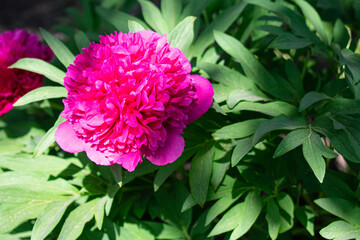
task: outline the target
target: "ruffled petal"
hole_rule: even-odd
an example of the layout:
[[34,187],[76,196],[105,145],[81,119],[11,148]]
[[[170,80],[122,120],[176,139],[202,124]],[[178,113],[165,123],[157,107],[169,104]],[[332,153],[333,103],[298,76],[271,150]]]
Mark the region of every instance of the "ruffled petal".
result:
[[120,164],[121,164],[123,168],[124,168],[130,172],[134,171],[134,170],[138,164],[142,162],[142,155],[140,151],[136,151],[138,152],[134,152],[125,154],[118,156],[117,156],[113,163]]
[[141,36],[144,40],[144,42],[153,42],[154,38],[161,38],[159,37],[163,36],[158,33],[153,31],[147,30],[144,30],[136,32],[141,35]]
[[101,152],[96,150],[97,149],[93,147],[89,144],[86,144],[85,149],[87,155],[89,159],[99,165],[111,165],[110,161],[107,158],[104,153]]
[[4,102],[6,101],[6,99],[3,101],[0,100],[0,107],[3,107],[0,110],[0,115],[1,115],[9,111],[13,108],[13,103],[8,102]]
[[155,152],[155,153],[150,156],[146,157],[150,160],[149,161],[156,165],[166,165],[166,164],[174,162],[176,159],[180,157],[184,149],[185,143],[185,142],[182,136],[180,135],[181,131],[177,129],[170,129],[168,130],[167,131],[167,138],[163,147],[159,147]]
[[81,152],[85,150],[85,145],[84,141],[76,136],[75,132],[70,123],[71,122],[65,121],[64,123],[60,124],[55,133],[55,139],[58,144],[64,151],[72,153],[79,152]]
[[206,112],[207,112],[212,103],[213,99],[214,92],[211,83],[205,78],[199,75],[191,75],[193,81],[196,89],[196,93],[198,98],[195,102],[191,104],[189,108],[187,113],[189,117],[187,124],[188,124],[194,121],[199,118]]

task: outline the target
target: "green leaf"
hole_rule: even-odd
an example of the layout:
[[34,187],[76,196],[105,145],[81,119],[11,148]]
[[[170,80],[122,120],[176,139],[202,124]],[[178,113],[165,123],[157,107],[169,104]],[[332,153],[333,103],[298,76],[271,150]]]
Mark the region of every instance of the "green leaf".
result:
[[99,200],[96,204],[96,206],[94,210],[94,214],[97,228],[100,230],[102,229],[103,222],[104,218],[104,213],[105,207],[107,200],[107,196],[105,196],[100,199]]
[[207,201],[211,201],[219,199],[226,195],[226,194],[231,193],[235,195],[239,192],[241,193],[245,190],[249,190],[253,189],[252,187],[245,183],[239,180],[228,175],[225,175],[224,179],[222,183],[216,191],[217,192],[212,191],[211,187],[209,190]]
[[66,169],[69,168],[72,163],[73,162],[69,161],[74,159],[65,159],[58,157],[52,156],[42,155],[36,158],[29,154],[5,155],[0,154],[0,166],[14,171],[32,173],[39,173],[49,175],[57,176]]
[[316,204],[330,213],[347,221],[352,224],[356,225],[360,225],[360,208],[356,205],[344,199],[338,198],[321,198],[314,200]]
[[275,158],[280,156],[294,149],[299,146],[305,141],[309,134],[310,133],[308,129],[298,129],[289,133],[281,142],[278,146],[275,152],[273,157]]
[[191,209],[184,211],[180,211],[189,193],[187,189],[181,182],[177,181],[172,181],[169,188],[165,186],[161,188],[154,194],[156,201],[158,204],[159,208],[157,208],[157,214],[161,215],[162,220],[174,226],[176,226],[180,229],[188,229],[189,226],[192,220],[192,211]]
[[300,49],[310,45],[313,43],[311,40],[304,38],[295,36],[295,35],[286,32],[278,36],[272,41],[268,47],[271,48],[284,50],[291,49]]
[[196,148],[186,148],[185,146],[185,149],[181,156],[174,162],[161,167],[156,174],[154,180],[154,191],[157,191],[159,188],[174,171],[184,164],[184,162],[188,160],[197,150]]
[[204,30],[196,41],[191,48],[191,55],[198,56],[202,55],[205,50],[208,46],[214,42],[214,37],[213,33],[215,29],[220,32],[225,32],[231,25],[239,16],[241,12],[245,9],[246,4],[242,2],[230,7],[224,11],[223,11],[214,19],[211,22]]
[[186,237],[183,231],[182,231],[176,227],[175,227],[171,225],[162,223],[146,221],[142,221],[141,224],[142,225],[147,227],[156,237],[156,239],[181,239]]
[[271,238],[272,239],[276,239],[278,235],[280,227],[281,222],[280,219],[280,214],[279,209],[274,199],[269,199],[266,210],[266,215],[265,217],[268,223],[268,231]]
[[116,194],[119,189],[119,188],[118,184],[116,184],[108,187],[107,192],[105,198],[106,198],[106,202],[104,207],[106,216],[108,216],[110,213],[111,208]]
[[262,113],[271,116],[278,116],[283,114],[287,116],[293,116],[297,114],[299,109],[292,105],[282,101],[278,101],[266,103],[264,103],[248,102],[244,101],[236,105],[233,109],[229,109],[226,105],[222,106],[223,110],[227,113],[229,112],[248,111],[252,111]]
[[269,32],[271,34],[276,35],[280,35],[286,32],[285,30],[278,26],[270,25],[259,25],[261,26],[256,26],[256,30],[260,30],[262,31]]
[[64,224],[59,235],[58,240],[68,240],[77,239],[80,235],[86,223],[88,222],[93,218],[94,214],[94,210],[99,199],[95,199],[91,201],[83,204],[74,209],[69,215],[66,219]]
[[45,40],[52,50],[61,63],[67,68],[68,66],[74,62],[75,58],[75,57],[71,51],[58,39],[45,30],[41,28],[40,29],[40,30]]
[[[209,231],[211,228],[211,226],[207,226],[205,225],[205,221],[208,210],[204,210],[199,217],[196,216],[195,224],[193,226],[190,231],[190,238],[193,239],[209,239],[207,236]],[[182,239],[187,239],[185,238],[184,238]],[[210,239],[212,239],[211,237]]]
[[280,193],[279,193],[276,199],[278,204],[280,208],[280,217],[281,223],[279,231],[279,233],[282,233],[287,231],[293,227],[294,221],[294,204],[292,198],[287,194],[283,192],[282,192]]
[[277,199],[276,199],[279,206],[281,208],[287,213],[289,214],[289,216],[293,218],[294,216],[294,204],[292,198],[286,193],[282,192],[278,194]]
[[302,119],[293,117],[289,117],[284,115],[281,115],[269,120],[262,122],[255,132],[253,140],[253,144],[257,143],[263,136],[272,131],[281,129],[284,130],[294,130],[300,128],[305,128],[306,126],[306,122]]
[[37,217],[41,211],[45,208],[50,201],[30,201],[25,204],[2,204],[0,207],[0,233],[8,232],[12,230],[23,222],[27,220],[33,219]]
[[159,166],[152,164],[149,160],[145,159],[144,159],[142,163],[136,167],[136,168],[133,172],[123,171],[122,177],[123,181],[123,184],[125,184],[134,180],[136,177],[145,175],[146,174],[156,171],[159,167]]
[[245,234],[251,227],[253,225],[260,214],[262,209],[262,202],[258,192],[254,191],[253,191],[249,193],[245,199],[242,212],[241,214],[241,218],[239,219],[238,226],[235,228],[230,237],[230,240],[234,240],[239,238]]
[[197,205],[195,204],[197,204],[192,195],[193,194],[189,194],[187,198],[185,200],[182,206],[181,211],[182,212],[184,212],[193,207]]
[[[214,100],[219,103],[225,102],[231,92],[233,91],[233,88],[226,86],[222,84],[213,84],[212,87],[213,87],[214,95]],[[220,109],[224,108],[225,110],[225,106],[227,109],[231,109],[226,105],[223,105]]]
[[236,193],[232,193],[232,192],[227,193],[223,196],[210,207],[209,210],[206,215],[205,225],[209,225],[216,217],[227,209],[245,193],[248,190],[244,188],[242,191],[236,191]]
[[24,231],[22,232],[13,233],[5,234],[0,234],[0,239],[5,240],[14,240],[25,239],[29,239],[31,236],[31,231]]
[[211,231],[209,235],[209,237],[221,234],[222,233],[230,231],[234,229],[238,226],[238,220],[243,220],[240,218],[245,217],[240,214],[244,211],[244,207],[245,203],[243,202],[236,205],[229,210],[224,215]]
[[304,206],[297,208],[295,211],[295,216],[306,229],[313,237],[314,235],[314,222],[315,216],[313,210],[308,206]]
[[39,174],[34,172],[23,172],[5,171],[7,172],[2,172],[0,175],[0,188],[6,186],[20,185],[32,183],[35,184],[42,185],[42,183],[47,181],[48,177],[49,176]]
[[306,160],[310,166],[310,167],[319,181],[320,182],[322,183],[323,179],[324,179],[326,167],[325,161],[322,156],[330,158],[334,158],[338,155],[336,154],[329,149],[325,147],[319,135],[312,131],[310,131],[309,134],[303,143],[303,153]]
[[48,204],[44,209],[42,213],[40,213],[35,223],[34,227],[32,231],[31,240],[40,240],[45,239],[45,238],[55,227],[59,222],[68,206],[78,197],[76,194],[76,196],[69,198],[54,201]]
[[210,77],[212,79],[231,88],[242,89],[246,90],[247,89],[257,90],[256,95],[259,91],[253,82],[237,71],[229,68],[229,67],[222,65],[221,65],[202,61],[197,63],[197,67],[205,71]]
[[120,188],[122,187],[123,183],[123,173],[122,175],[123,171],[122,166],[118,164],[113,164],[115,165],[111,165],[111,171],[114,177]]
[[120,231],[117,239],[122,240],[131,240],[129,239],[138,240],[154,240],[155,238],[148,230],[141,227],[141,225],[135,223],[131,223],[125,222],[123,226],[121,228],[120,226]]
[[320,37],[324,43],[329,44],[330,42],[330,40],[326,34],[324,26],[318,13],[309,3],[304,0],[293,0],[300,8],[304,15],[314,27],[320,36]]
[[337,18],[334,25],[333,32],[334,42],[339,44],[342,49],[346,47],[349,41],[350,37],[348,32],[344,24],[339,17],[338,20]]
[[279,82],[263,67],[248,49],[239,41],[233,37],[229,35],[217,31],[214,32],[215,39],[222,49],[230,55],[236,60],[239,61],[245,72],[247,77],[251,78],[255,82],[257,86],[265,92],[269,93],[278,98],[291,101],[293,97],[288,91],[283,91],[283,89],[279,87]]
[[205,202],[208,191],[209,184],[212,170],[213,155],[214,151],[214,146],[205,145],[203,148],[196,153],[191,162],[191,166],[189,174],[189,179],[191,192],[194,199],[200,206],[203,206]]
[[300,99],[304,94],[304,90],[303,83],[302,81],[300,72],[298,68],[293,61],[288,60],[288,61],[285,62],[285,69],[287,78],[290,83],[295,91],[297,101],[298,100],[301,100]]
[[325,100],[332,99],[326,95],[325,94],[312,91],[305,94],[305,95],[301,100],[299,108],[299,112],[303,111],[308,108],[312,105],[318,102]]
[[161,12],[164,19],[168,24],[170,30],[172,30],[177,24],[179,22],[182,9],[182,2],[177,0],[164,0],[166,1],[161,1]]
[[[228,170],[230,164],[231,156],[231,152],[226,149],[220,149],[223,147],[216,145],[215,144],[214,154],[213,169],[211,177],[210,182],[214,190],[217,190],[224,178],[227,170]],[[223,152],[225,155],[222,156]]]
[[337,172],[330,170],[328,170],[323,183],[321,186],[327,197],[336,197],[345,199],[353,202],[357,202],[358,200],[356,196],[353,191],[345,180],[346,175],[341,175]]
[[160,11],[156,6],[155,4],[147,0],[138,0],[140,4],[142,9],[142,13],[145,20],[155,31],[161,34],[167,34],[169,31],[169,27],[167,23],[163,17]]
[[[41,185],[33,184],[28,183],[21,186],[17,185],[3,186],[0,190],[0,203],[25,203],[31,201],[36,202],[40,202],[51,201],[65,198],[62,194],[61,189],[45,189],[50,184],[45,184]],[[36,187],[36,190],[26,190],[32,187]],[[60,192],[54,192],[54,190],[58,191]]]
[[194,17],[191,16],[187,17],[178,24],[168,35],[168,42],[171,42],[171,47],[175,47],[179,49],[184,53],[186,53],[193,40],[194,36],[194,22],[196,18]]
[[14,105],[15,106],[21,106],[34,102],[47,99],[58,98],[66,98],[68,93],[66,89],[63,87],[56,87],[44,86],[46,87],[41,87],[33,90],[29,92],[20,98]]
[[129,31],[128,24],[129,20],[135,21],[141,25],[146,29],[150,29],[145,22],[129,14],[119,11],[115,10],[111,10],[100,7],[96,7],[96,12],[104,19],[112,25],[119,31],[123,32],[127,32]]
[[231,235],[230,239],[236,239],[240,237],[247,232],[254,223],[259,215],[261,211],[262,207],[262,202],[260,197],[257,192],[254,191],[249,193],[245,199],[245,201],[238,204],[233,207],[226,213],[224,215],[211,231],[208,237],[218,235],[225,232],[235,229]]
[[253,137],[248,137],[246,138],[240,139],[237,143],[236,147],[234,149],[233,154],[232,152],[231,163],[232,167],[236,166],[243,157],[251,150],[254,145],[253,144]]
[[78,193],[78,190],[62,179],[57,179],[53,181],[46,181],[47,177],[45,179],[43,176],[32,173],[19,173],[10,171],[0,174],[0,191],[2,191],[1,196],[2,200],[11,200],[10,203],[2,203],[0,209],[0,232],[7,232],[13,229],[24,221],[35,218],[40,214],[41,215],[44,208],[45,208],[54,201],[65,199],[69,199],[68,195],[73,195]]
[[273,12],[280,18],[288,25],[289,25],[294,33],[295,34],[309,39],[315,42],[319,41],[315,34],[307,27],[304,17],[300,14],[282,4],[278,2],[273,2],[265,0],[245,0],[245,2],[259,6]]
[[185,7],[181,15],[180,19],[182,19],[188,16],[194,16],[196,17],[200,15],[207,6],[210,0],[191,0]]
[[266,119],[260,118],[256,119],[247,120],[233,124],[228,125],[220,129],[213,133],[213,136],[216,137],[224,139],[226,139],[243,138],[254,134],[259,125],[265,121],[266,121]]
[[239,164],[236,166],[240,174],[245,180],[246,182],[251,183],[251,184],[269,195],[273,192],[274,187],[274,183],[271,181],[269,181],[269,175],[265,175],[261,172],[257,171],[252,167],[248,165],[244,164]]
[[[6,173],[0,174],[0,179],[4,180],[0,185],[0,193],[1,191],[0,202],[22,203],[29,201],[41,201],[61,199],[67,196],[77,194],[79,190],[73,186],[63,179],[59,178],[51,181],[47,181],[41,177],[37,175],[32,175],[26,174],[27,177],[23,178],[20,173],[12,174]],[[14,175],[15,176],[21,180],[14,179]],[[23,182],[26,178],[30,181]],[[10,179],[5,178],[9,177],[10,174]]]
[[133,20],[129,20],[128,23],[129,32],[135,33],[136,32],[141,31],[146,29],[139,23]]
[[354,93],[355,97],[355,99],[359,99],[360,97],[360,83],[359,85],[360,79],[360,70],[359,66],[360,60],[360,54],[354,53],[351,50],[347,49],[342,49],[340,53],[340,64],[342,65],[346,65],[349,71],[346,71],[346,75],[348,79],[348,82],[349,86]]
[[342,129],[346,134],[351,145],[358,158],[360,158],[360,132],[358,128],[356,127],[360,122],[358,118],[356,116],[356,118],[349,116],[342,115],[338,115],[333,117],[331,115],[330,117],[332,120],[334,125],[334,129],[339,130],[337,129]]
[[36,158],[38,157],[46,151],[55,141],[55,132],[59,125],[65,121],[65,119],[60,116],[62,115],[59,115],[59,116],[54,125],[54,126],[49,129],[36,146],[33,152],[33,157]]
[[35,58],[23,58],[21,59],[20,59],[9,67],[9,68],[13,68],[25,70],[43,75],[48,78],[48,79],[53,81],[62,85],[64,85],[64,81],[65,73],[61,70],[43,60]]
[[268,99],[257,95],[250,91],[245,90],[235,89],[229,95],[227,99],[227,104],[229,108],[232,108],[236,106],[239,102],[244,100],[253,102],[260,101],[267,101]]
[[338,220],[340,221],[337,221],[333,222],[326,227],[320,230],[320,235],[326,239],[359,239],[360,237],[360,226],[357,225],[355,226],[344,221]]
[[89,46],[90,40],[86,34],[85,32],[79,30],[79,31],[76,32],[74,36],[75,42],[79,50],[82,51],[83,48],[87,48]]
[[348,136],[345,132],[344,130],[337,130],[333,129],[333,124],[329,118],[327,117],[318,117],[313,123],[313,129],[329,138],[331,142],[334,147],[341,155],[348,160],[355,162],[360,162],[360,159],[356,151],[353,147],[352,144],[348,144],[349,140]]

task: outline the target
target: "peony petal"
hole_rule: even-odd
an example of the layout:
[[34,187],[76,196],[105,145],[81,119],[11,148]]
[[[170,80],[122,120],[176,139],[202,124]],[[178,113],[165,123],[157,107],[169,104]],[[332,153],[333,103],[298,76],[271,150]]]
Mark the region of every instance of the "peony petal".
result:
[[144,30],[136,32],[141,35],[141,36],[144,40],[144,42],[153,42],[154,40],[154,38],[161,38],[159,37],[163,36],[158,33],[153,31],[147,30]]
[[207,112],[212,103],[213,99],[214,92],[211,83],[205,78],[201,76],[197,75],[191,75],[193,81],[196,89],[197,97],[198,97],[197,101],[191,104],[187,113],[189,116],[187,123],[188,124],[194,121],[199,118],[206,112]]
[[87,155],[89,159],[99,165],[111,165],[109,161],[106,157],[105,154],[99,151],[98,151],[93,147],[89,144],[86,144],[85,150]]
[[4,100],[0,102],[0,108],[2,105],[2,109],[0,109],[0,115],[4,114],[11,110],[13,107],[13,103],[9,102],[4,102],[6,101],[6,97]]
[[164,146],[157,149],[153,155],[146,157],[150,160],[149,161],[156,165],[166,165],[166,164],[174,162],[176,159],[180,157],[184,149],[185,143],[183,137],[180,135],[181,131],[177,129],[169,129],[171,130],[167,130],[167,138]]
[[55,133],[55,139],[58,144],[64,151],[72,153],[79,152],[81,152],[85,150],[85,145],[84,141],[77,137],[74,130],[71,125],[70,122],[66,121],[64,123],[60,124]]
[[138,164],[142,162],[142,156],[140,151],[136,151],[138,152],[129,153],[118,156],[115,160],[114,163],[119,164],[121,164],[123,168],[127,169],[130,172],[134,171],[134,170]]

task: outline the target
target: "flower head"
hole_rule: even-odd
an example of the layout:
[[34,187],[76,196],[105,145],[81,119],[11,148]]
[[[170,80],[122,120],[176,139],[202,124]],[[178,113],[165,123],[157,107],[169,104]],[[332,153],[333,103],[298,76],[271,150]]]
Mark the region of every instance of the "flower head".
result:
[[184,140],[181,136],[186,125],[198,118],[207,111],[212,102],[213,90],[208,80],[198,75],[190,75],[191,65],[185,56],[179,49],[171,47],[167,42],[166,35],[160,35],[152,31],[142,31],[135,33],[115,33],[108,36],[100,36],[100,43],[90,43],[88,48],[83,48],[83,53],[77,56],[73,64],[68,67],[64,85],[68,91],[68,98],[63,100],[65,108],[62,114],[66,121],[60,125],[55,134],[56,140],[62,149],[69,152],[78,152],[85,151],[90,159],[96,163],[102,165],[120,164],[129,171],[133,171],[138,164],[142,162],[142,157],[147,157],[153,164],[162,165],[175,161],[183,152]]
[[12,31],[7,31],[1,34],[0,35],[0,116],[12,109],[14,103],[23,95],[32,90],[41,86],[44,77],[38,74],[23,70],[7,68],[21,58],[38,58],[49,62],[52,58],[53,54],[50,48],[41,44],[36,35],[30,34],[25,30],[16,29]]

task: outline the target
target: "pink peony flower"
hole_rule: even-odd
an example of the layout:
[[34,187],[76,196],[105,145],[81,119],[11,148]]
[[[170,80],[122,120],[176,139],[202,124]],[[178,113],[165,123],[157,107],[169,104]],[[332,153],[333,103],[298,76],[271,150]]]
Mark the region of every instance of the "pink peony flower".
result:
[[59,126],[55,134],[55,139],[62,149],[70,153],[86,151],[88,157],[97,164],[104,165],[120,164],[129,171],[133,171],[138,164],[142,162],[142,157],[147,157],[153,164],[164,165],[173,162],[182,154],[184,147],[184,140],[181,135],[186,125],[197,119],[208,110],[212,102],[213,90],[209,81],[198,75],[190,75],[191,65],[185,56],[179,49],[171,47],[167,40],[166,35],[160,35],[152,31],[142,31],[135,33],[117,33],[106,36],[100,36],[100,43],[90,43],[88,48],[84,48],[82,53],[77,56],[73,65],[68,66],[65,86],[68,91],[68,98],[63,100],[65,106],[62,116],[67,120]]
[[51,61],[53,54],[50,48],[41,44],[36,35],[30,34],[25,30],[16,29],[12,31],[7,31],[1,34],[0,35],[0,116],[12,109],[14,103],[23,95],[32,90],[41,86],[44,77],[38,74],[27,71],[7,68],[21,58],[38,58],[47,61]]

